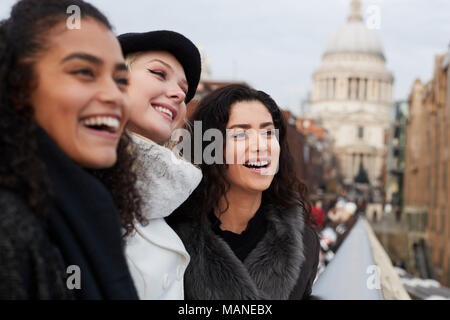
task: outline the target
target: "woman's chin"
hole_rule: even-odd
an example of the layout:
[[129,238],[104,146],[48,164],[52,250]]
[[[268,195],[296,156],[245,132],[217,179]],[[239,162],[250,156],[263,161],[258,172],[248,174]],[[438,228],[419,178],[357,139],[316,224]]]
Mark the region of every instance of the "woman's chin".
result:
[[253,184],[248,187],[248,189],[254,192],[262,192],[270,188],[271,183],[267,183],[261,184],[263,183],[259,183],[257,184]]
[[77,158],[73,160],[83,167],[89,169],[105,169],[110,168],[114,166],[117,160],[117,152],[115,149],[114,151],[102,153],[92,153],[86,156],[82,156]]
[[171,132],[172,134],[171,128],[158,128],[154,129],[145,131],[144,137],[158,144],[163,144],[171,138]]

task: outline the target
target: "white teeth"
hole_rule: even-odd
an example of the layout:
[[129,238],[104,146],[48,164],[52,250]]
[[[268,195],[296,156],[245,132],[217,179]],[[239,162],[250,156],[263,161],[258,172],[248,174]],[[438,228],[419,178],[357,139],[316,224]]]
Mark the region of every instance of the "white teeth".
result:
[[97,116],[95,117],[91,117],[83,120],[82,123],[87,126],[100,126],[102,125],[110,127],[113,131],[118,131],[120,127],[120,121],[117,119],[113,117],[105,116]]
[[163,112],[167,114],[172,118],[173,118],[173,113],[168,109],[160,106],[156,106],[155,109],[159,111]]
[[264,160],[265,161],[249,162],[246,164],[249,166],[258,167],[262,167],[268,165],[269,162]]

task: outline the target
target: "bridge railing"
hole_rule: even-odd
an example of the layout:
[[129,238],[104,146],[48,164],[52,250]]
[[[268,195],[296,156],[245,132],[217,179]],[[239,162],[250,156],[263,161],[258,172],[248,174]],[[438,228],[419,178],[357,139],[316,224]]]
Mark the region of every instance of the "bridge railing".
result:
[[332,300],[409,300],[410,298],[394,268],[387,254],[375,236],[369,224],[363,217],[359,217],[357,221],[337,251],[334,257],[315,281],[312,294],[320,299]]

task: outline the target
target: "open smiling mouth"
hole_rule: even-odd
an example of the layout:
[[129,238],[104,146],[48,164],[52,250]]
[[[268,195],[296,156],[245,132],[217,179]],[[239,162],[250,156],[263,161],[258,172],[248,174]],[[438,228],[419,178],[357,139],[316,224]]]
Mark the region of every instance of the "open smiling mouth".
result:
[[163,107],[157,106],[156,105],[155,109],[160,112],[165,114],[166,115],[167,115],[171,118],[169,119],[173,119],[173,113],[168,109]]
[[120,122],[117,118],[109,116],[92,116],[94,117],[89,117],[82,119],[81,123],[86,127],[90,129],[101,131],[109,133],[113,133],[113,134],[118,132],[120,128]]
[[249,161],[244,164],[245,167],[252,169],[261,169],[266,168],[270,166],[270,161],[266,160],[261,160],[263,161]]
[[154,102],[150,104],[155,110],[165,118],[171,121],[172,121],[176,118],[177,114],[177,113],[176,109],[166,104],[157,102]]

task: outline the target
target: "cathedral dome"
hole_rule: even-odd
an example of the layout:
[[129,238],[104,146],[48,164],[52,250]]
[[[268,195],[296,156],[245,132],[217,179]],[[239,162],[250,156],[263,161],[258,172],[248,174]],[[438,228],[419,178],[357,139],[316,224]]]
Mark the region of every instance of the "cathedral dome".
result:
[[325,55],[335,53],[363,53],[376,55],[384,58],[383,49],[378,35],[376,31],[367,28],[362,21],[352,21],[340,27],[336,33],[329,40],[325,51]]
[[383,48],[378,33],[374,30],[368,28],[365,24],[360,13],[360,1],[352,1],[350,14],[347,23],[339,28],[335,34],[329,39],[324,55],[338,53],[362,53],[374,55],[382,57],[384,60]]

